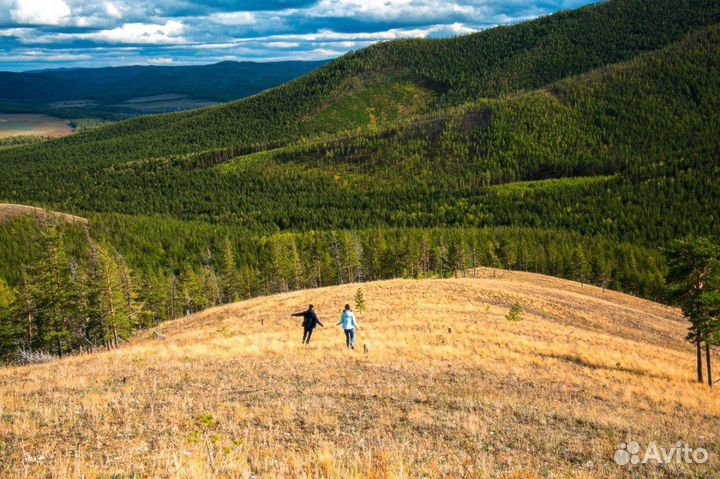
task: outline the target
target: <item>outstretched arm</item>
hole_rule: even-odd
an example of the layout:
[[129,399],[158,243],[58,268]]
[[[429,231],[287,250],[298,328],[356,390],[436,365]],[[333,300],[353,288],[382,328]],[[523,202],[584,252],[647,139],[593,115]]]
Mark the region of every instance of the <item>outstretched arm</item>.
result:
[[294,313],[290,315],[294,317],[299,317],[304,316],[305,312],[300,312],[298,313]]
[[316,323],[320,325],[321,327],[325,327],[324,326],[320,321],[317,315],[318,314],[313,311],[312,310],[312,315],[315,322]]

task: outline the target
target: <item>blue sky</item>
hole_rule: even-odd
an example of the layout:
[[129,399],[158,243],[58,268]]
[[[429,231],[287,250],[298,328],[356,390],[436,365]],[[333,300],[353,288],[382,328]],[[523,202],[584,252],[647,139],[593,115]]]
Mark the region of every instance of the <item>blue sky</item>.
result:
[[31,69],[141,64],[204,64],[227,60],[265,61],[295,59],[322,59],[336,57],[379,41],[404,38],[457,36],[497,25],[517,22],[591,3],[587,0],[317,0],[271,0],[262,2],[241,0],[0,0],[0,70],[22,71]]

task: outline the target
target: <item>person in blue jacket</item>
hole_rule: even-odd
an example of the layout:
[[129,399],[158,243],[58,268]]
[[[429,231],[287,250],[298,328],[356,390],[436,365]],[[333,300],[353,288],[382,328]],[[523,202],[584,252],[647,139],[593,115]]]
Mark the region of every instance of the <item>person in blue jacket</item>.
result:
[[310,303],[308,310],[292,314],[291,316],[298,317],[304,317],[302,324],[304,329],[303,340],[303,344],[309,344],[313,331],[317,325],[324,327],[324,326],[320,321],[315,311],[314,306]]
[[356,318],[349,305],[346,304],[340,320],[337,324],[343,329],[346,337],[346,344],[349,349],[354,349],[355,341],[355,333],[359,328],[357,324]]

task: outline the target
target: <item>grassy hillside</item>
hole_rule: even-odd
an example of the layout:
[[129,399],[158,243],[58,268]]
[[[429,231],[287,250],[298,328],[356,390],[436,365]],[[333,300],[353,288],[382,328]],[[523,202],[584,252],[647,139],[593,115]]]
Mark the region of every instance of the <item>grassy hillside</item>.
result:
[[[333,327],[342,305],[349,301],[359,285],[301,291],[225,306],[167,324],[115,351],[73,357],[52,364],[0,369],[0,401],[3,413],[0,425],[0,473],[5,477],[106,477],[110,476],[195,477],[432,477],[534,477],[545,474],[561,477],[711,477],[719,473],[715,427],[720,419],[720,404],[710,390],[692,382],[693,352],[683,340],[685,326],[676,310],[624,295],[538,275],[482,270],[478,279],[376,282],[362,285],[369,308],[360,317],[359,350],[345,351],[341,331]],[[708,465],[617,466],[612,458],[619,443],[632,440],[671,448],[679,439],[710,452]],[[313,301],[327,327],[316,331],[310,346],[301,347],[298,320],[287,315]],[[525,308],[522,322],[505,320],[509,308],[516,300]]]

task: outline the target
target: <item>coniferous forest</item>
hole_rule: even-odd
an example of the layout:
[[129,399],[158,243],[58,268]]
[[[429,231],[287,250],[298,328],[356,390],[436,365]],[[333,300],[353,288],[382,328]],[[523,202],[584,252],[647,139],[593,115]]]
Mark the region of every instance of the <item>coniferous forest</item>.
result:
[[667,248],[674,240],[691,235],[720,236],[720,1],[612,0],[601,4],[453,39],[393,41],[353,52],[287,84],[247,99],[196,111],[131,119],[58,140],[0,148],[0,201],[33,205],[86,217],[87,225],[23,217],[0,221],[0,356],[12,360],[21,350],[56,354],[118,346],[134,331],[211,306],[289,290],[388,278],[469,275],[479,266],[532,271],[666,301]]

